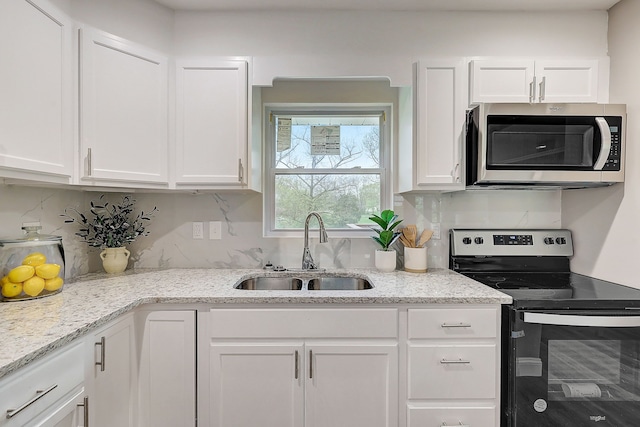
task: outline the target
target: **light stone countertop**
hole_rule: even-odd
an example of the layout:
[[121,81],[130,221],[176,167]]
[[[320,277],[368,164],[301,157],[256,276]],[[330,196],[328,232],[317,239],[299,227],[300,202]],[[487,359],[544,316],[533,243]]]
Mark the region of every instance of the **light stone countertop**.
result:
[[[150,303],[213,304],[411,304],[511,304],[511,297],[449,270],[433,269],[421,274],[403,272],[381,273],[374,269],[328,270],[326,274],[341,274],[368,278],[374,286],[373,289],[352,291],[308,290],[294,291],[259,291],[234,289],[234,285],[247,276],[275,273],[262,270],[240,269],[171,269],[147,271],[130,271],[117,275],[96,274],[86,276],[65,285],[61,293],[48,297],[32,300],[0,303],[0,378],[122,315],[141,305]],[[299,277],[309,276],[306,272],[287,272],[286,274]]]

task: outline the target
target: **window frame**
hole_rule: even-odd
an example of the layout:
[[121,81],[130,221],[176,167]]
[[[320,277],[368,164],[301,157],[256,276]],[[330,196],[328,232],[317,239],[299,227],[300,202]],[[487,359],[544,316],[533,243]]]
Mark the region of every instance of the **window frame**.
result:
[[[275,180],[276,176],[275,159],[275,116],[294,115],[327,115],[380,114],[380,168],[353,169],[349,168],[330,168],[314,169],[313,173],[338,174],[350,174],[346,171],[358,171],[353,174],[375,172],[380,174],[380,205],[382,210],[391,208],[393,200],[392,190],[393,186],[391,170],[393,150],[392,130],[393,126],[392,113],[392,103],[360,103],[356,104],[344,103],[329,104],[321,103],[306,104],[288,103],[269,103],[264,105],[263,121],[264,125],[263,140],[264,155],[263,216],[263,237],[294,237],[299,238],[303,236],[303,229],[275,229]],[[370,228],[354,229],[345,229],[327,228],[330,237],[345,238],[371,238],[371,232]],[[300,174],[300,170],[292,169],[288,172],[281,173],[294,175]],[[312,227],[317,228],[317,224],[313,223]]]

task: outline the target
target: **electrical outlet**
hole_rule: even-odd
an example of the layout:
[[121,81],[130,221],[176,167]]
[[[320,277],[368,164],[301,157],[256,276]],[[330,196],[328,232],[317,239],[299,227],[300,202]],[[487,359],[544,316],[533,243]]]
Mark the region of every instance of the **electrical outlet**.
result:
[[209,224],[209,239],[212,240],[217,240],[221,239],[221,221],[210,221]]
[[441,230],[440,223],[432,223],[431,225],[433,232],[432,238],[437,240],[440,239],[441,239]]
[[193,221],[192,226],[193,239],[203,239],[204,237],[204,226],[203,222],[194,222]]

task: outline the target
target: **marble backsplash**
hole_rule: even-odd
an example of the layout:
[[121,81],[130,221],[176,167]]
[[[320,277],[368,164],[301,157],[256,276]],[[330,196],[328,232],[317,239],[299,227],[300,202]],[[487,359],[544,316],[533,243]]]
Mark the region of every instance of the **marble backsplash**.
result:
[[[148,227],[150,235],[141,238],[131,245],[132,258],[128,267],[143,268],[259,268],[268,261],[290,267],[299,267],[302,255],[303,238],[262,238],[262,195],[251,193],[134,193],[138,208],[147,211],[156,206],[159,211]],[[432,268],[446,268],[448,252],[447,229],[452,228],[483,228],[492,227],[515,228],[559,228],[561,221],[561,191],[477,191],[436,194],[429,193],[395,196],[394,208],[406,224],[416,224],[419,230],[440,224],[442,238],[431,240],[428,245],[428,266]],[[96,200],[102,193],[65,189],[39,188],[28,186],[0,186],[0,237],[20,237],[22,222],[40,221],[43,227],[42,233],[62,236],[65,250],[67,278],[101,270],[99,249],[90,247],[74,234],[77,227],[65,223],[61,216],[67,207],[86,211],[91,200]],[[316,232],[311,234],[311,252],[322,267],[331,268],[373,267],[373,254],[378,245],[370,238],[332,238],[329,231],[329,243],[319,245]],[[208,236],[208,221],[222,221],[222,240],[192,239],[192,225],[194,221],[205,223],[204,236]],[[106,197],[118,199],[122,194],[109,192]]]

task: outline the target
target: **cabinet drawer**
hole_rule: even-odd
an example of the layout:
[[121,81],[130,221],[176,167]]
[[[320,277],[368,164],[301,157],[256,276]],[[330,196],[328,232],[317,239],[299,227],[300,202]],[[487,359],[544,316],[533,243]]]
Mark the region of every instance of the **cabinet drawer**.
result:
[[493,308],[469,308],[459,309],[408,309],[408,339],[468,338],[497,338],[498,323],[497,310]]
[[210,313],[210,337],[215,338],[259,338],[263,337],[272,338],[396,338],[398,334],[398,315],[396,309],[213,309]]
[[441,427],[445,426],[486,427],[493,427],[498,425],[496,419],[496,407],[408,407],[408,427]]
[[409,362],[408,373],[408,398],[413,399],[446,399],[450,398],[479,399],[492,399],[496,397],[497,374],[496,369],[496,345],[469,345],[451,346],[429,345],[420,346],[416,345],[410,345],[408,351]]
[[[11,374],[0,382],[0,401],[1,407],[0,426],[5,427],[22,426],[83,383],[83,355],[82,346],[80,342],[58,351],[40,360]],[[16,410],[30,401],[33,401],[21,411],[11,418],[6,418],[7,410]]]

